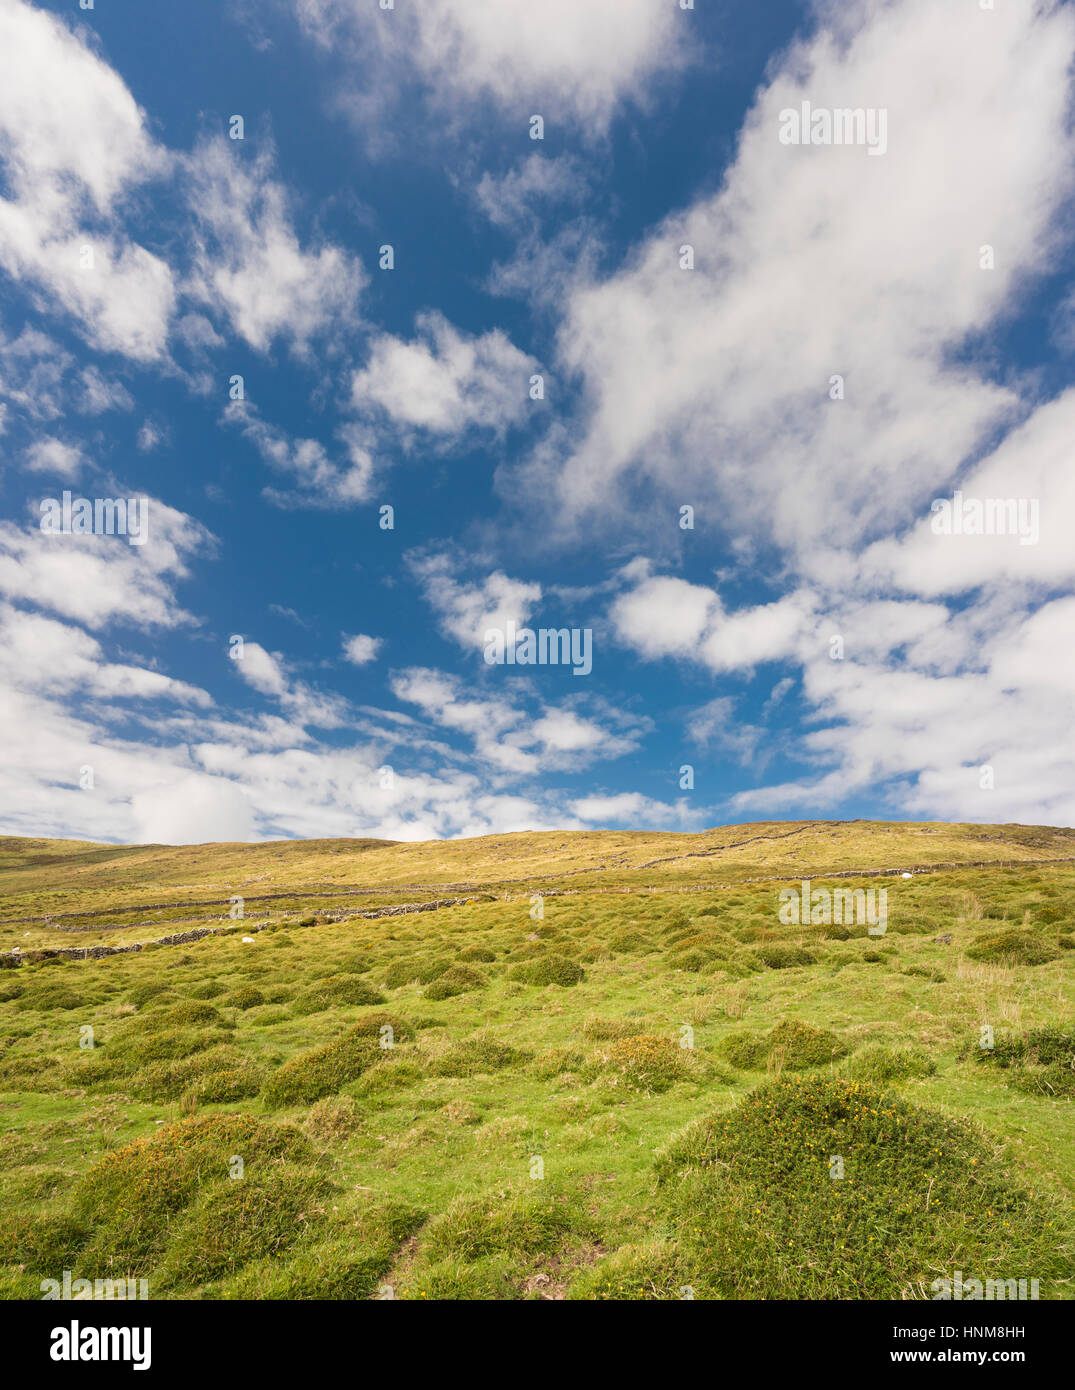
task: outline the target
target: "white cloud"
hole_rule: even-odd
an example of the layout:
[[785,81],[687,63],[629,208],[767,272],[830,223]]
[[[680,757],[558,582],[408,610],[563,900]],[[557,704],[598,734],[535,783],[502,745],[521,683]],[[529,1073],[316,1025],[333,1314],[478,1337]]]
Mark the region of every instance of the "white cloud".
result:
[[[1067,192],[1073,141],[1067,122],[1069,65],[1075,44],[1075,15],[1068,7],[1008,6],[970,20],[959,8],[915,0],[878,5],[863,0],[842,10],[839,42],[826,27],[787,54],[757,98],[720,191],[669,217],[611,278],[575,288],[559,334],[561,366],[582,386],[583,403],[570,448],[547,451],[514,481],[558,500],[564,532],[598,522],[622,527],[647,482],[662,501],[712,502],[730,532],[777,538],[812,575],[818,549],[883,534],[921,504],[997,428],[1021,412],[1014,388],[998,385],[953,349],[994,322],[1032,271],[1048,267],[1054,216]],[[888,152],[872,159],[863,148],[781,145],[779,112],[805,99],[827,106],[884,106],[888,112]],[[997,249],[996,270],[980,270],[978,249],[987,242]],[[679,269],[680,246],[694,246],[695,270]],[[845,400],[829,399],[830,376],[845,378]]]
[[146,543],[132,547],[122,536],[45,533],[37,528],[23,530],[10,523],[0,523],[0,594],[18,602],[31,603],[96,629],[114,621],[139,627],[172,627],[191,622],[191,615],[179,606],[173,592],[173,581],[187,576],[190,557],[213,548],[212,536],[199,522],[151,497],[148,501],[149,532]]
[[441,436],[460,436],[470,429],[487,430],[501,438],[509,427],[520,422],[529,408],[529,379],[538,366],[535,360],[515,347],[501,330],[493,330],[475,338],[461,333],[437,312],[417,316],[417,336],[410,342],[385,333],[374,339],[366,367],[353,376],[352,401],[357,410],[384,418],[405,431],[422,431]]
[[235,664],[238,672],[247,683],[260,693],[278,698],[285,693],[288,687],[281,659],[265,650],[260,644],[253,642],[244,642],[241,650],[242,654]]
[[226,778],[190,773],[175,780],[137,792],[131,799],[131,810],[139,842],[171,844],[248,841],[254,838],[254,815],[248,798],[241,787]]
[[228,403],[223,416],[225,422],[239,428],[265,461],[278,472],[293,477],[297,485],[293,491],[268,487],[263,491],[267,499],[281,506],[333,507],[355,505],[368,499],[373,479],[374,464],[361,431],[345,425],[339,432],[346,462],[334,463],[322,442],[313,438],[297,439],[262,418],[255,406],[248,401],[234,401]]
[[79,320],[84,334],[95,346],[147,361],[162,356],[175,301],[171,272],[163,261],[126,237],[119,214],[122,202],[132,188],[164,170],[165,158],[147,134],[142,113],[119,76],[59,19],[20,0],[0,0],[0,156],[13,197],[0,198],[0,265],[10,276],[30,279],[45,287],[55,302]]
[[761,727],[736,719],[734,698],[727,696],[713,698],[691,714],[687,722],[687,734],[700,748],[708,749],[714,746],[723,751],[729,752],[743,764],[753,761],[766,732]]
[[[1025,519],[1037,515],[1039,533],[1031,544],[1029,527],[1023,541],[1018,533],[983,535],[961,534],[948,535],[933,531],[935,516],[927,512],[913,530],[902,537],[878,541],[860,557],[860,571],[866,583],[884,582],[901,590],[927,596],[962,593],[982,585],[1003,581],[1027,587],[1069,584],[1075,577],[1075,549],[1070,538],[1075,510],[1075,472],[1071,464],[1071,441],[1075,427],[1075,389],[1070,389],[1054,400],[1038,407],[1021,427],[1011,432],[990,455],[960,477],[956,484],[965,499],[1026,501]],[[937,491],[936,500],[952,500],[953,490]]]
[[343,651],[346,660],[355,665],[365,665],[375,660],[382,644],[382,639],[366,635],[359,634],[350,637],[344,636]]
[[120,381],[107,378],[92,363],[76,371],[74,359],[58,342],[40,330],[26,325],[16,338],[7,338],[0,328],[0,395],[30,422],[51,421],[70,413],[97,415],[111,409],[130,410],[134,401]]
[[475,198],[480,209],[494,225],[505,228],[516,228],[533,223],[549,205],[561,206],[565,203],[577,203],[585,197],[589,189],[589,181],[584,167],[578,159],[568,155],[549,157],[539,153],[531,153],[527,158],[499,177],[488,171],[483,173],[475,191]]
[[32,419],[53,419],[62,414],[65,406],[64,382],[73,360],[57,343],[39,330],[26,325],[17,338],[9,339],[0,334],[0,393]]
[[286,190],[273,175],[272,154],[263,151],[255,160],[246,161],[236,143],[221,137],[201,145],[188,160],[190,205],[198,226],[190,292],[212,309],[224,311],[232,326],[253,348],[265,352],[277,337],[286,337],[300,354],[308,350],[310,340],[332,326],[338,329],[355,321],[355,304],[366,275],[356,260],[336,246],[325,244],[304,249],[294,229]]
[[70,481],[77,477],[83,464],[83,457],[78,447],[54,436],[43,436],[32,443],[26,451],[25,466],[33,472],[50,473],[66,481]]
[[142,452],[151,452],[167,439],[167,428],[157,422],[147,418],[139,428],[137,436],[137,447]]
[[782,659],[797,653],[803,632],[812,629],[814,598],[806,592],[790,594],[777,601],[727,613],[716,591],[673,577],[645,577],[618,597],[609,610],[616,639],[647,659],[670,656],[693,659],[718,672],[749,669],[762,662]]
[[122,383],[117,380],[106,378],[98,368],[91,364],[81,371],[77,403],[80,409],[86,413],[94,415],[115,409],[127,411],[133,409],[133,399]]
[[22,690],[55,693],[68,692],[114,699],[157,700],[166,698],[205,709],[213,705],[210,696],[202,689],[139,666],[106,662],[100,644],[82,629],[39,615],[20,611],[7,604],[0,604],[0,642],[5,650],[10,682]]
[[302,24],[324,45],[338,51],[349,39],[348,57],[359,68],[344,101],[368,120],[373,99],[385,100],[407,69],[418,69],[438,103],[456,109],[460,103],[490,100],[507,109],[546,113],[546,119],[580,123],[589,133],[602,134],[622,101],[644,102],[656,76],[680,66],[690,45],[698,43],[690,14],[660,0],[571,0],[498,0],[494,3],[460,3],[456,0],[430,0],[384,12],[359,0],[293,0]]
[[594,795],[570,802],[570,810],[593,829],[626,825],[634,829],[673,825],[681,829],[685,823],[695,820],[698,813],[684,801],[671,805],[637,793],[623,793],[611,795]]
[[447,555],[409,556],[410,567],[421,585],[426,599],[438,614],[442,630],[466,649],[477,650],[483,647],[487,629],[506,631],[509,622],[514,622],[517,628],[524,625],[543,595],[540,584],[513,579],[497,569],[478,581],[459,581],[452,561]]
[[474,694],[455,678],[431,669],[411,668],[393,676],[392,689],[397,698],[420,707],[424,715],[443,728],[470,738],[477,757],[509,774],[527,777],[554,770],[578,770],[598,759],[615,759],[635,749],[647,722],[628,717],[608,707],[598,708],[598,718],[586,718],[578,712],[578,701],[557,705],[540,703],[538,715],[528,715],[525,705],[533,694],[520,686],[502,694]]
[[321,692],[293,676],[288,664],[280,654],[269,652],[256,642],[245,641],[242,648],[242,656],[234,661],[235,668],[244,681],[264,696],[278,700],[291,719],[300,727],[310,726],[325,729],[341,728],[350,722],[350,713],[346,702],[339,697]]
[[694,655],[718,602],[712,590],[672,577],[647,578],[614,602],[610,610],[610,616],[617,639],[647,658],[675,655]]

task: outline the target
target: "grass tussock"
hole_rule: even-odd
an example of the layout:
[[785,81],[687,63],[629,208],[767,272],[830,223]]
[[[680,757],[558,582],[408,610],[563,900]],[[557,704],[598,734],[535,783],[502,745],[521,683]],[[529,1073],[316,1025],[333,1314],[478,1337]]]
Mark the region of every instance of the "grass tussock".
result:
[[[930,1281],[944,1274],[1038,1278],[1043,1299],[1066,1297],[1075,1178],[1075,1041],[1070,1014],[1075,958],[1075,832],[1038,827],[850,823],[723,827],[695,837],[619,833],[506,835],[433,846],[344,843],[81,849],[0,841],[0,935],[27,955],[0,959],[0,1298],[39,1297],[39,1280],[62,1273],[147,1277],[156,1298],[619,1300],[931,1297]],[[887,875],[888,932],[867,940],[866,926],[782,923],[779,875],[848,884],[862,868],[914,865],[913,879]],[[262,930],[243,943],[244,926],[191,943],[81,961],[30,957],[35,948],[124,943],[180,917],[219,926],[230,891],[245,892]],[[363,910],[459,895],[468,900],[422,913],[367,918]],[[544,919],[530,919],[532,893],[544,894]],[[993,858],[1003,865],[917,870]]]
[[758,1088],[732,1109],[692,1125],[660,1154],[656,1168],[686,1256],[722,1296],[732,1298],[848,1298],[897,1299],[930,1284],[939,1271],[1002,1270],[1014,1276],[1062,1281],[1071,1273],[1065,1242],[1071,1238],[1055,1207],[1018,1187],[984,1139],[968,1124],[910,1103],[870,1083],[816,1076],[781,1080]]

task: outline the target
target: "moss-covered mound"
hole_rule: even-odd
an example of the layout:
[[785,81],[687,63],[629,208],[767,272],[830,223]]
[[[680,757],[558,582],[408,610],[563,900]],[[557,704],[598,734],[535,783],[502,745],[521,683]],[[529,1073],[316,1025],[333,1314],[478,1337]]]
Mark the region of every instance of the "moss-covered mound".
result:
[[978,1277],[1040,1278],[1044,1297],[1055,1296],[1054,1281],[1070,1276],[1069,1232],[1062,1232],[1054,1209],[1014,1185],[995,1154],[968,1124],[911,1104],[871,1084],[816,1076],[784,1079],[758,1088],[732,1109],[691,1125],[657,1157],[658,1175],[687,1261],[723,1297],[769,1299],[847,1298],[897,1299],[912,1291],[929,1298],[932,1280],[956,1270]]
[[313,1156],[306,1138],[293,1127],[266,1123],[246,1114],[222,1114],[165,1125],[149,1139],[139,1140],[111,1152],[90,1170],[75,1188],[74,1217],[94,1234],[83,1262],[98,1267],[145,1271],[162,1250],[178,1215],[213,1187],[232,1183],[236,1157],[242,1160],[243,1181],[272,1169],[280,1160],[309,1161]]
[[329,1043],[293,1058],[276,1071],[265,1086],[262,1094],[266,1105],[271,1108],[311,1102],[336,1092],[381,1060],[404,1035],[405,1027],[394,1015],[379,1013],[368,1016]]
[[617,1084],[628,1090],[642,1094],[660,1094],[668,1090],[687,1074],[683,1051],[674,1040],[643,1033],[613,1041],[595,1053],[592,1064]]
[[509,973],[509,978],[526,984],[543,986],[552,984],[564,987],[576,985],[584,979],[584,972],[581,966],[567,958],[556,954],[544,954],[532,960],[514,966]]
[[349,975],[330,976],[317,982],[297,996],[292,1005],[293,1012],[302,1017],[340,1006],[365,1006],[385,1003],[384,996],[363,980]]
[[1057,959],[1060,953],[1055,947],[1032,932],[1016,929],[982,937],[972,946],[968,948],[966,954],[972,959],[985,962],[1011,966],[1017,965],[1034,966],[1048,963]]
[[456,964],[435,978],[425,989],[425,997],[430,1000],[439,1001],[482,988],[485,983],[484,978],[477,972],[463,965]]
[[733,1066],[742,1070],[760,1070],[765,1068],[771,1058],[784,1070],[808,1070],[828,1066],[846,1055],[850,1049],[849,1045],[835,1033],[797,1020],[786,1020],[764,1035],[747,1032],[734,1034],[726,1039],[721,1049],[724,1056]]

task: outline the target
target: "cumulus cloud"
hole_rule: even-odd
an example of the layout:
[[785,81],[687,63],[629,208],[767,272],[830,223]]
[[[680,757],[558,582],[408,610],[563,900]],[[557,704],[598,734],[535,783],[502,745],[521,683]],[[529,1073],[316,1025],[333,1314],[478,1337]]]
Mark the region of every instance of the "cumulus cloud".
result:
[[344,51],[356,79],[342,101],[366,122],[411,73],[419,78],[434,101],[446,110],[484,100],[518,111],[520,102],[599,135],[604,132],[622,101],[644,101],[656,78],[681,66],[694,36],[689,13],[655,0],[545,0],[538,6],[527,0],[505,0],[484,4],[461,4],[453,0],[429,0],[387,12],[354,0],[293,0],[303,27],[327,48]]
[[764,729],[736,717],[734,698],[727,696],[713,698],[691,714],[687,722],[687,732],[692,741],[704,749],[716,748],[730,753],[740,762],[746,764],[753,760],[765,735]]
[[266,352],[277,338],[286,338],[299,353],[307,351],[311,340],[330,326],[354,323],[358,293],[366,277],[355,257],[328,243],[303,246],[295,230],[288,194],[274,174],[272,153],[264,150],[254,160],[246,160],[237,144],[222,137],[203,143],[187,161],[190,203],[198,227],[190,291],[211,309],[223,312],[233,329],[258,351]]
[[254,818],[249,800],[240,786],[225,778],[190,773],[174,780],[137,792],[131,799],[131,808],[138,841],[142,843],[178,844],[245,841],[253,839]]
[[239,429],[270,467],[294,480],[295,487],[290,489],[268,487],[263,491],[266,499],[282,507],[301,506],[315,507],[352,506],[369,499],[374,472],[374,463],[361,432],[344,425],[339,432],[342,461],[334,461],[324,443],[314,438],[295,438],[279,427],[265,420],[255,405],[246,400],[229,402],[223,416],[225,423]]
[[493,225],[509,229],[531,226],[550,205],[560,207],[565,203],[577,203],[585,197],[590,185],[585,165],[575,157],[567,155],[552,157],[533,152],[528,157],[499,176],[489,171],[484,172],[475,189],[475,202]]
[[[729,530],[776,538],[805,566],[832,537],[846,545],[887,532],[1002,427],[1026,412],[1013,387],[998,384],[957,347],[994,324],[1028,274],[1047,266],[1055,221],[1071,177],[1072,133],[1068,123],[1068,70],[1075,43],[1075,15],[1065,6],[1002,7],[973,23],[958,9],[914,0],[878,5],[862,0],[840,11],[838,36],[826,23],[776,65],[744,123],[735,158],[719,191],[668,217],[611,277],[575,287],[559,335],[560,366],[581,388],[582,403],[570,448],[544,452],[513,482],[530,481],[533,499],[558,498],[564,531],[606,519],[621,525],[644,484],[657,495],[717,504]],[[886,107],[889,135],[887,154],[873,159],[862,146],[784,145],[779,140],[780,112],[805,100],[819,106]],[[979,268],[985,243],[996,252],[995,270]],[[679,268],[684,245],[694,248],[694,270]],[[843,400],[831,396],[835,375],[844,378]]]
[[529,380],[538,365],[534,359],[517,349],[500,329],[473,338],[458,331],[439,312],[418,315],[415,338],[410,342],[386,333],[374,338],[367,365],[353,376],[352,402],[357,411],[395,426],[404,433],[421,431],[426,436],[458,438],[471,430],[485,431],[498,438],[523,418],[529,406]]
[[[990,534],[945,533],[938,512],[925,511],[919,523],[902,536],[878,541],[861,555],[858,568],[865,583],[883,583],[903,591],[925,596],[960,593],[1001,582],[1018,585],[1023,590],[1070,584],[1075,577],[1075,549],[1071,542],[1072,521],[1075,516],[1075,471],[1071,466],[1071,439],[1075,424],[1075,390],[1069,390],[1037,408],[1021,426],[1010,433],[993,452],[958,478],[956,487],[967,502],[1003,504],[1016,520],[1012,528]],[[951,502],[957,489],[945,489],[931,501]],[[1026,525],[1019,529],[1020,502]]]
[[194,621],[175,599],[174,582],[188,576],[191,557],[213,550],[212,535],[196,520],[156,499],[148,498],[148,540],[134,547],[122,536],[49,532],[0,523],[0,594],[14,601],[33,604],[95,629],[116,622],[136,627],[174,627]]
[[382,639],[367,635],[359,634],[349,637],[345,636],[343,643],[343,653],[346,660],[355,665],[365,665],[375,660],[382,644]]
[[570,810],[590,828],[614,828],[626,825],[633,829],[670,826],[680,829],[697,821],[698,811],[683,800],[673,805],[636,793],[620,793],[604,795],[593,795],[570,802]]
[[26,451],[24,462],[29,471],[51,474],[66,481],[73,480],[79,473],[83,463],[82,453],[77,446],[54,436],[46,435],[35,440]]
[[421,586],[426,600],[437,613],[442,630],[466,649],[480,650],[485,642],[485,634],[490,628],[505,632],[510,621],[518,628],[525,624],[542,596],[541,586],[536,583],[513,579],[501,571],[493,571],[480,580],[462,580],[457,577],[455,562],[446,554],[416,555],[409,556],[410,567]]
[[797,652],[803,631],[814,626],[813,597],[805,592],[792,593],[774,602],[727,612],[717,591],[673,577],[652,576],[643,579],[620,595],[610,607],[610,617],[616,638],[648,660],[669,655],[699,661],[715,672],[749,669],[761,663],[784,658]]
[[157,700],[166,699],[202,708],[209,708],[213,702],[206,691],[156,671],[128,663],[107,662],[100,643],[81,628],[17,609],[8,604],[0,604],[0,640],[7,654],[11,683],[24,690],[52,693],[72,692],[112,699]]
[[336,696],[320,692],[295,677],[288,663],[280,654],[269,652],[257,642],[245,640],[233,664],[241,678],[257,692],[278,702],[297,725],[328,729],[341,728],[351,721],[347,702]]
[[[392,689],[397,698],[420,708],[425,716],[447,730],[468,737],[478,758],[508,773],[527,777],[554,770],[579,770],[599,759],[617,758],[635,749],[648,724],[605,706],[596,707],[592,718],[580,713],[578,699],[556,705],[534,701],[529,691],[513,688],[510,694],[475,693],[455,677],[427,668],[410,668],[393,676]],[[538,704],[538,714],[528,713],[527,702]]]
[[176,299],[171,270],[163,261],[127,237],[120,214],[125,199],[135,187],[166,169],[166,158],[147,133],[144,117],[122,80],[91,48],[85,31],[72,31],[62,20],[21,0],[0,0],[0,158],[12,196],[0,199],[0,265],[9,275],[38,283],[55,303],[76,318],[91,344],[144,362],[162,356]]

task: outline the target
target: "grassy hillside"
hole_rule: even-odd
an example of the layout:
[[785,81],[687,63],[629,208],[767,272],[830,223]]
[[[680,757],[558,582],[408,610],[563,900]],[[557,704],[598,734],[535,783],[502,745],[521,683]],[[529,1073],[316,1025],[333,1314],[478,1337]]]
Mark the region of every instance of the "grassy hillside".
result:
[[[1072,1297],[1072,1201],[1075,1197],[1075,1030],[1070,1011],[1075,939],[1075,832],[1041,827],[782,822],[720,828],[698,835],[545,832],[413,845],[360,840],[137,848],[6,838],[0,852],[0,1292],[38,1298],[42,1278],[146,1276],[153,1297],[396,1298],[929,1298],[935,1278],[1039,1279],[1041,1298]],[[816,889],[885,890],[888,924],[781,919],[780,892],[806,877]],[[54,952],[141,943],[144,949],[77,961]],[[209,929],[213,934],[172,946],[161,937]]]

